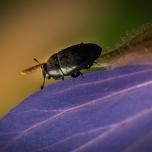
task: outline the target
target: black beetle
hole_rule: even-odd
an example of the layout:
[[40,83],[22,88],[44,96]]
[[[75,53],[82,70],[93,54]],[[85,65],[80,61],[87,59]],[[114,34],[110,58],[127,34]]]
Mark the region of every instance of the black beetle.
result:
[[81,72],[79,71],[82,69],[87,69],[91,67],[96,59],[100,56],[102,49],[101,47],[95,44],[91,43],[81,43],[69,47],[62,50],[57,53],[56,53],[51,56],[50,57],[47,62],[43,63],[41,63],[36,59],[34,58],[35,61],[38,62],[38,65],[32,67],[24,70],[23,69],[22,73],[27,73],[41,67],[43,75],[44,80],[42,85],[41,88],[41,90],[44,86],[45,82],[45,78],[49,79],[52,78],[56,79],[60,79],[64,80],[64,76],[79,77],[77,76],[81,75],[83,76]]

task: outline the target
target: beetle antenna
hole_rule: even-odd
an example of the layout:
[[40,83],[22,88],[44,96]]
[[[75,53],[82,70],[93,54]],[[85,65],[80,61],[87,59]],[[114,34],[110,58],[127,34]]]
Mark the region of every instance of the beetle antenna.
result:
[[32,59],[39,64],[41,68],[43,77],[43,82],[40,88],[43,89],[45,84],[45,79],[46,77],[43,73],[43,68],[41,63],[35,58]]
[[40,62],[35,58],[32,59],[39,64],[42,70],[42,66]]

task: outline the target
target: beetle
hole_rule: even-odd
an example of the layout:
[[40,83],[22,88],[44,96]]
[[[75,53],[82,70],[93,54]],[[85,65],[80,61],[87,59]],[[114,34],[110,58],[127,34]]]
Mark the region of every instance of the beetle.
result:
[[96,59],[101,55],[102,49],[101,47],[96,44],[92,43],[81,43],[79,44],[73,45],[62,50],[57,53],[56,53],[49,57],[50,58],[46,61],[48,62],[40,63],[35,57],[34,60],[39,64],[24,70],[21,72],[24,74],[28,73],[38,68],[41,68],[42,70],[43,78],[43,82],[41,86],[41,89],[43,89],[45,82],[46,77],[48,79],[52,78],[55,79],[60,79],[64,80],[64,76],[78,77],[80,74],[83,78],[83,75],[80,70],[83,69],[89,69],[93,64]]

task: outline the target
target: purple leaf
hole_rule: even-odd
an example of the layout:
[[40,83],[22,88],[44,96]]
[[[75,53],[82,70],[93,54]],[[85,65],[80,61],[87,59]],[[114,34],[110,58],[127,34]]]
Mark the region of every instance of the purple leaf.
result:
[[110,70],[97,72],[86,74],[84,78],[79,77],[74,79],[72,78],[49,86],[27,98],[23,102],[8,113],[9,114],[0,120],[0,152],[66,152],[70,151],[77,152],[85,152],[83,151],[92,152],[100,151],[107,152],[139,152],[152,151],[152,143],[151,145],[152,137],[152,65],[146,65],[144,66],[138,66],[126,67]]

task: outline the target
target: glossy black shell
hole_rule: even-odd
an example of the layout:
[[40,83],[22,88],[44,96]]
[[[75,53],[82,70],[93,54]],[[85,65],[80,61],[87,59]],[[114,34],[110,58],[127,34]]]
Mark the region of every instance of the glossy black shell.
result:
[[101,47],[95,44],[91,43],[82,43],[80,44],[74,45],[64,49],[59,52],[54,54],[48,59],[47,64],[44,65],[44,74],[46,74],[46,77],[49,78],[51,77],[56,78],[61,78],[62,76],[71,75],[81,70],[82,69],[87,69],[91,67],[96,59],[100,56],[102,49]]

